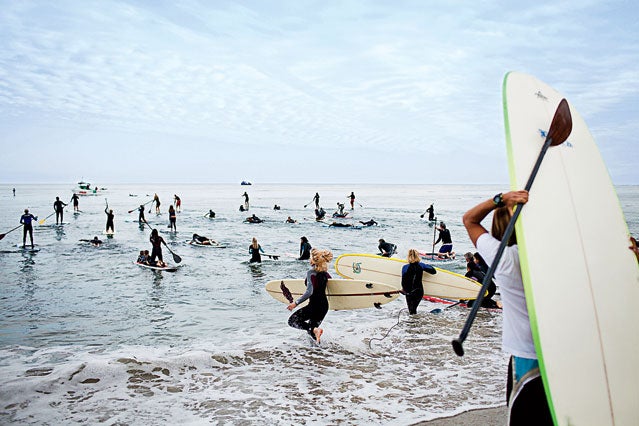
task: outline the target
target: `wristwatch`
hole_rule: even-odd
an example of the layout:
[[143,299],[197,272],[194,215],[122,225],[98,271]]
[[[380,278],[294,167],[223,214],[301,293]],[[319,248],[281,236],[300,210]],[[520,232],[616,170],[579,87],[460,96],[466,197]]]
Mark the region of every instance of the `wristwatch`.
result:
[[502,207],[505,205],[503,201],[502,193],[499,193],[493,197],[493,202],[496,208]]

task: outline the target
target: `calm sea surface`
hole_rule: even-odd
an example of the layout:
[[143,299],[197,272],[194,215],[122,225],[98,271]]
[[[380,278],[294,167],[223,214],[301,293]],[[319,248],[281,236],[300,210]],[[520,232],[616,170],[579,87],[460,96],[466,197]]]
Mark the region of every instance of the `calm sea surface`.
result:
[[[496,186],[338,185],[167,185],[98,185],[109,187],[103,196],[81,197],[79,216],[68,206],[63,227],[54,227],[55,216],[35,228],[34,237],[40,252],[24,253],[16,246],[22,238],[20,229],[0,240],[0,424],[176,424],[405,424],[504,403],[506,356],[500,352],[501,314],[482,310],[465,345],[466,356],[458,358],[449,343],[459,332],[469,311],[457,306],[435,315],[428,312],[442,306],[422,301],[417,318],[407,321],[403,297],[378,309],[329,312],[325,320],[322,347],[314,347],[303,333],[287,326],[288,311],[263,290],[267,280],[304,277],[309,263],[295,260],[301,236],[306,236],[314,247],[331,249],[335,256],[350,252],[376,253],[379,237],[398,245],[401,258],[411,247],[431,251],[434,229],[419,216],[433,202],[438,218],[448,224],[458,254],[473,250],[461,223],[463,213],[478,202],[508,188]],[[20,185],[13,197],[10,186],[0,184],[0,233],[16,226],[25,207],[42,219],[51,213],[56,195],[68,203],[73,185]],[[126,213],[151,199],[156,191],[162,202],[162,215],[145,214],[183,261],[176,273],[154,272],[132,264],[140,250],[150,249],[149,229],[139,229],[136,212]],[[329,228],[314,221],[311,199],[317,190],[329,215],[353,190],[357,197],[352,222],[374,218],[381,226],[364,229]],[[639,186],[624,186],[616,188],[632,235],[639,235]],[[256,237],[266,252],[284,255],[280,260],[249,266],[248,244]],[[176,193],[182,198],[183,208],[177,219],[178,234],[167,233],[168,207]],[[193,247],[184,242],[195,232],[227,244],[225,249]],[[102,234],[106,222],[105,197],[115,213],[116,237],[107,240]],[[250,194],[250,213],[238,212],[244,190]],[[436,266],[463,273],[465,266],[463,260]],[[97,236],[106,242],[98,249],[79,241]],[[242,223],[252,212],[266,221],[261,224]],[[401,322],[384,340],[370,340],[382,337],[400,318]],[[218,215],[213,221],[203,217],[210,208]],[[288,215],[299,223],[285,224]],[[166,248],[164,259],[174,263]]]

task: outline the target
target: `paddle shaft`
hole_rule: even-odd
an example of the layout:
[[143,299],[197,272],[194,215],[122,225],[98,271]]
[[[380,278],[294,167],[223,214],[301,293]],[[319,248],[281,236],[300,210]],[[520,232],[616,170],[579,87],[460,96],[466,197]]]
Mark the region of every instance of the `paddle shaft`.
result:
[[[480,290],[476,300],[472,307],[465,324],[458,338],[453,341],[453,348],[458,356],[464,356],[463,343],[466,339],[471,328],[477,313],[482,303],[484,296],[510,238],[514,230],[515,224],[520,214],[523,207],[523,203],[518,203],[505,231],[494,259],[485,276]],[[552,142],[552,138],[547,138],[543,146],[524,189],[529,192],[538,172],[541,164],[546,153]]]
[[[147,202],[143,204],[141,205],[144,206],[152,202],[154,200],[151,200]],[[137,208],[135,209],[129,210],[128,213],[132,213],[133,211],[137,210]]]
[[1,234],[0,235],[0,240],[1,240],[8,234],[18,229],[24,225],[22,224],[21,224],[16,227],[5,233]]

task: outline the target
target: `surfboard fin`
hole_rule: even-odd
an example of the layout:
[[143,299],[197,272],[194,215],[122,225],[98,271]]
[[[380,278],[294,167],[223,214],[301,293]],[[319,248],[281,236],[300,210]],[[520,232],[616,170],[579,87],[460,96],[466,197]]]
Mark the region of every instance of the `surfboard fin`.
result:
[[377,309],[381,309],[380,310],[382,309],[381,304],[382,303],[377,302],[373,304],[375,305],[373,306]]

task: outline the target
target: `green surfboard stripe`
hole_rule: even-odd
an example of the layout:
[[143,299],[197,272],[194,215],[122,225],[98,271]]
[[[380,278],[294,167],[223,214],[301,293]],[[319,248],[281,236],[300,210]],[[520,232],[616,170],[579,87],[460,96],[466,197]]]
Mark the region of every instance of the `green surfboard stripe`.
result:
[[[528,256],[521,220],[515,224],[515,230],[517,237],[517,242],[522,276],[532,335],[540,368],[540,372],[544,386],[547,400],[554,424],[558,424],[552,397],[551,391],[547,377],[543,354],[538,332],[536,311],[531,286],[530,272],[528,262]],[[511,190],[520,190],[516,181],[515,167],[509,119],[508,115],[507,94],[507,83],[510,72],[505,75],[503,82],[502,89],[504,120],[508,165]]]

